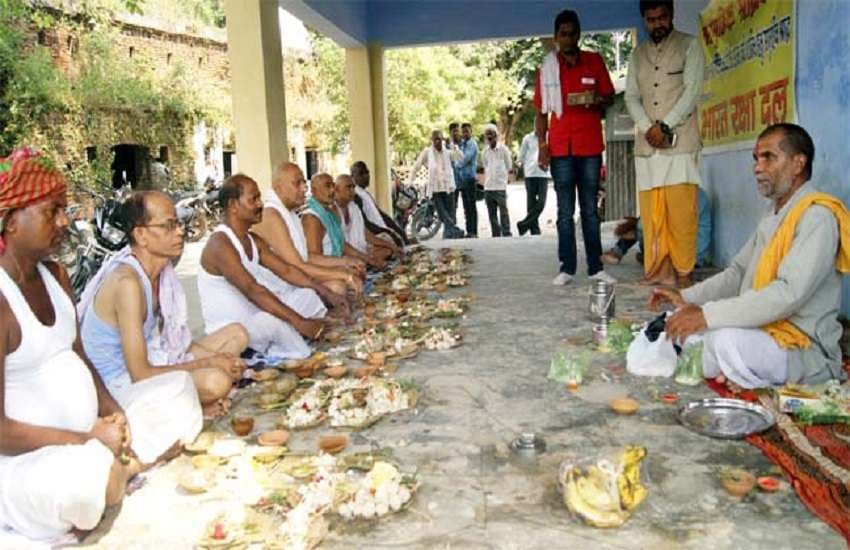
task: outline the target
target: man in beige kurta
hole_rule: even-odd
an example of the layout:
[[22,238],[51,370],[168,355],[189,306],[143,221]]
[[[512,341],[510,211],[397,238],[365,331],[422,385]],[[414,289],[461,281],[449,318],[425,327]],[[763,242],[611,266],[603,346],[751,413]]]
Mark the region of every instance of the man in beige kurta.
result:
[[696,260],[696,241],[698,217],[697,197],[700,180],[697,163],[701,145],[696,114],[697,101],[702,88],[704,60],[700,46],[695,37],[675,30],[672,25],[673,11],[672,1],[641,2],[641,13],[650,39],[639,45],[631,56],[625,98],[628,110],[636,125],[635,160],[640,209],[644,228],[644,261],[646,282],[687,285]]

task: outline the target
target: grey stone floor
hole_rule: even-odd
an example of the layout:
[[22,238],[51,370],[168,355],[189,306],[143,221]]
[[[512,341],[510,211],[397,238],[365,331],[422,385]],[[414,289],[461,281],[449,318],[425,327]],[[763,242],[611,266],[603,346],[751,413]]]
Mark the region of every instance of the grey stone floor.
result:
[[[551,356],[558,349],[577,351],[576,342],[590,339],[590,324],[586,318],[588,282],[581,266],[578,279],[566,288],[549,284],[556,271],[554,236],[467,240],[450,243],[469,248],[475,260],[468,291],[477,295],[464,324],[465,344],[452,352],[426,352],[403,364],[395,376],[415,380],[426,393],[416,412],[396,415],[353,437],[353,451],[390,447],[401,464],[417,469],[423,483],[412,509],[367,527],[336,527],[325,541],[327,548],[790,548],[843,548],[843,540],[807,510],[788,487],[773,495],[753,493],[740,503],[728,497],[719,484],[718,473],[725,466],[742,466],[755,473],[768,473],[772,466],[759,450],[745,443],[714,440],[691,433],[675,423],[674,408],[654,399],[659,392],[676,391],[684,399],[713,395],[707,388],[677,386],[669,380],[639,379],[624,372],[622,363],[609,356],[597,354],[581,388],[573,394],[546,378]],[[555,488],[559,463],[619,448],[627,444],[645,445],[649,453],[643,464],[649,496],[624,526],[613,531],[588,528],[570,517]],[[100,548],[190,548],[212,513],[202,497],[180,496],[174,487],[176,473],[187,466],[179,460],[150,474],[148,485],[127,499],[119,513],[88,542]],[[609,270],[622,281],[617,287],[617,313],[637,320],[651,317],[643,308],[647,290],[634,283],[641,273],[630,254],[624,264]],[[507,445],[519,431],[533,430],[545,436],[549,449],[536,460],[522,461],[509,452]],[[618,417],[606,408],[610,398],[627,394],[642,403],[637,415]],[[181,267],[196,312],[197,300],[190,275],[199,247],[190,247]],[[290,445],[296,450],[312,449],[319,434],[298,432]]]

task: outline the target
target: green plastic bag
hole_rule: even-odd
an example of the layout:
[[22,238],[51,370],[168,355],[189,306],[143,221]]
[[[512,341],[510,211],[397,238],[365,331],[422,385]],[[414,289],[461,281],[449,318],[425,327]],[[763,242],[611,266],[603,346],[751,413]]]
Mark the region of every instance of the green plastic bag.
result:
[[552,357],[548,374],[548,378],[564,384],[577,385],[582,383],[584,374],[591,361],[592,354],[588,349],[576,355],[567,358],[564,352],[558,352]]
[[678,383],[691,386],[699,384],[703,382],[703,366],[702,357],[704,344],[700,341],[686,346],[680,354],[677,363],[677,367],[674,376],[674,380]]

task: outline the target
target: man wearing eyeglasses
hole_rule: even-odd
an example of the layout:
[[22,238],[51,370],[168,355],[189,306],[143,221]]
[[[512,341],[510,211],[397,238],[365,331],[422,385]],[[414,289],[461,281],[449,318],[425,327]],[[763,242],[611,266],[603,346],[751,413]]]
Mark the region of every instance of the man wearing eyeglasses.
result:
[[[135,400],[146,389],[154,388],[161,393],[175,392],[174,399],[184,398],[183,391],[169,387],[169,381],[177,372],[190,374],[189,388],[200,400],[205,416],[215,416],[225,413],[228,407],[227,395],[241,376],[245,365],[239,356],[247,346],[248,338],[244,327],[233,323],[193,343],[187,324],[187,312],[185,296],[171,262],[183,252],[183,231],[170,198],[162,192],[149,191],[133,194],[124,205],[130,245],[100,270],[84,291],[78,307],[82,321],[81,331],[84,349],[119,403]],[[150,418],[166,423],[179,421],[151,411]]]

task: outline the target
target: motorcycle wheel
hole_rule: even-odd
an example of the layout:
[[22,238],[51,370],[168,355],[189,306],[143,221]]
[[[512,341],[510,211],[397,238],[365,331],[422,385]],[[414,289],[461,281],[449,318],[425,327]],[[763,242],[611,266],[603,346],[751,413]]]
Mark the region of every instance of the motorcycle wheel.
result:
[[433,209],[426,206],[424,206],[416,210],[412,216],[411,229],[412,236],[421,242],[429,239],[435,236],[442,226],[441,222]]
[[207,220],[204,212],[198,211],[196,215],[192,218],[186,228],[186,242],[196,242],[200,240],[205,236],[207,229]]

